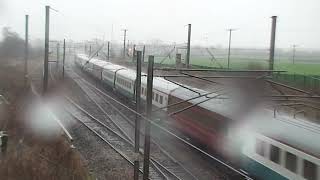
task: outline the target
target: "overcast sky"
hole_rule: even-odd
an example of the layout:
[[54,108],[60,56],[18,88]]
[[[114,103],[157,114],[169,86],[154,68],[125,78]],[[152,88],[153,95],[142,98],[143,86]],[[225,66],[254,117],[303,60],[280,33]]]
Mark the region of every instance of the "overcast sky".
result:
[[0,28],[8,26],[23,36],[24,32],[24,14],[30,14],[30,33],[31,39],[44,38],[45,5],[49,5],[60,12],[51,12],[50,35],[52,39],[61,39],[65,38],[77,40],[85,40],[96,38],[112,39],[118,41],[122,39],[121,29],[127,28],[129,41],[142,42],[154,39],[160,39],[168,43],[182,43],[186,42],[188,22],[192,24],[192,44],[213,45],[221,45],[226,47],[228,42],[228,35],[227,28],[235,28],[239,30],[233,32],[232,43],[233,47],[269,47],[271,20],[272,15],[278,15],[277,42],[276,47],[289,48],[293,43],[305,48],[313,48],[320,49],[320,0],[314,0],[134,0],[21,0],[0,0]]

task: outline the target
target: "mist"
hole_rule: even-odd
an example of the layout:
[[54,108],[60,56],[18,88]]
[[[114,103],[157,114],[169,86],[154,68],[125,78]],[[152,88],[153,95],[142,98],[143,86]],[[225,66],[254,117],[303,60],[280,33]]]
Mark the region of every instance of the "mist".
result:
[[9,27],[6,27],[2,29],[2,34],[3,38],[1,42],[0,43],[0,56],[1,60],[7,58],[13,58],[22,57],[24,53],[24,41],[17,33],[12,31]]
[[[19,36],[19,34],[11,29],[10,27],[4,27],[1,32],[2,37],[3,37],[1,41],[0,42],[0,61],[6,60],[11,58],[15,58],[20,59],[24,57],[24,46],[25,40]],[[39,56],[43,54],[43,49],[42,44],[43,44],[41,40],[34,40],[31,45],[29,41],[29,57],[34,57]]]

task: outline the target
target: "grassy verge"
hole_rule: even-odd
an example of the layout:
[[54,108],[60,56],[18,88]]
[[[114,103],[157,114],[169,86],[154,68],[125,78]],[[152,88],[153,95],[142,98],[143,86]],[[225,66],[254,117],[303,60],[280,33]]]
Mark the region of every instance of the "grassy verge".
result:
[[[279,61],[274,63],[275,70],[283,70],[287,71],[288,74],[315,75],[320,75],[320,60],[318,64],[314,63],[300,63],[292,64],[291,62],[287,61]],[[231,59],[230,62],[230,68],[235,69],[252,69],[252,67],[263,69],[267,69],[268,67],[268,62],[265,60],[253,59],[247,60]],[[191,58],[191,64],[194,65],[204,67],[227,68],[227,60],[225,60],[211,61],[209,57],[208,58],[200,57],[193,57],[195,58]],[[168,59],[168,58],[163,61],[164,57],[155,57],[155,62],[158,63],[162,62],[162,64],[171,65],[175,64],[175,60],[172,58],[173,59]]]

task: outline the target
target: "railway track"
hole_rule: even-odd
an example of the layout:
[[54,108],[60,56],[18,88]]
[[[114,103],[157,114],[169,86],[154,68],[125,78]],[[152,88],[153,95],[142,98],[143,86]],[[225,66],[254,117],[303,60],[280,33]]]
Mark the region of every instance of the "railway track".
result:
[[[72,99],[66,95],[69,105],[65,107],[65,108],[70,115],[105,142],[129,163],[133,166],[133,160],[138,159],[142,162],[143,152],[140,148],[140,154],[133,153],[134,145],[133,140],[129,137],[134,137],[134,125],[132,121],[116,107],[111,104],[109,99],[107,100],[98,89],[88,85],[89,82],[87,82],[82,78],[69,69],[68,73],[69,73],[73,80],[81,89],[82,93],[78,94],[73,91],[72,90],[73,97],[75,94],[79,95]],[[215,174],[222,174],[217,172],[209,175],[205,172],[197,171],[201,172],[196,176],[184,167],[178,160],[174,158],[156,142],[152,141],[151,145],[150,170],[149,179],[176,179],[180,180],[189,179],[235,179]],[[51,69],[49,67],[50,75],[53,81],[56,81]],[[144,173],[142,171],[143,163],[140,164],[140,173]],[[204,176],[199,176],[199,174],[207,174]],[[82,107],[78,104],[86,105]],[[143,133],[141,133],[141,138],[143,138]],[[192,164],[189,160],[188,164]]]
[[[151,162],[154,167],[161,170],[165,175],[171,179],[245,179],[246,177],[227,168],[223,168],[215,169],[218,165],[213,165],[212,169],[202,169],[198,167],[192,167],[192,163],[185,161],[181,163],[181,158],[180,161],[172,157],[176,155],[171,155],[159,144],[153,140],[151,146]],[[68,71],[71,78],[79,85],[89,98],[100,110],[106,112],[111,119],[116,119],[116,123],[126,132],[129,137],[134,137],[134,128],[133,119],[128,117],[128,113],[123,112],[123,107],[119,108],[116,104],[112,102],[113,100],[109,98],[106,94],[88,82],[79,75],[71,70],[72,71]],[[180,145],[183,147],[182,151],[186,151],[188,145]],[[229,172],[223,175],[223,173],[217,171]],[[141,140],[143,137],[143,131],[141,134]],[[141,148],[143,145],[141,143]],[[193,172],[197,171],[197,173]]]
[[[96,122],[102,124],[106,123],[104,127],[117,133],[120,138],[130,144],[133,150],[134,145],[132,137],[134,137],[134,124],[128,118],[124,118],[125,116],[110,103],[103,98],[93,90],[84,84],[83,80],[79,77],[73,79],[81,88],[87,96],[86,97],[95,105],[85,109],[95,114]],[[151,167],[159,173],[161,174],[164,179],[198,179],[190,172],[180,164],[177,160],[172,157],[162,148],[157,143],[153,141],[151,145],[152,154],[151,161]],[[81,98],[76,98],[79,104],[88,104],[80,101],[85,98],[83,97]],[[144,151],[140,148],[140,157],[141,159]],[[87,112],[88,116],[91,113]],[[75,74],[71,75],[75,77]],[[141,139],[143,136],[141,133]],[[91,107],[96,107],[94,109]],[[94,116],[90,115],[92,118]],[[100,113],[98,112],[100,109]]]

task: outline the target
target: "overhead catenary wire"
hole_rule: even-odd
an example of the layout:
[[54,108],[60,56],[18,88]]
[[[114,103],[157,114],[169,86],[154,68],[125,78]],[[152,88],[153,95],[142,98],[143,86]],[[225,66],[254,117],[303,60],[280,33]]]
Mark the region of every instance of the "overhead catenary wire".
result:
[[189,102],[189,101],[197,99],[211,94],[216,93],[223,90],[224,89],[222,89],[215,91],[206,93],[192,98],[185,100],[181,101],[168,105],[167,106],[155,109],[151,112],[153,112],[168,108],[174,106],[187,102]]
[[150,119],[146,118],[143,114],[137,113],[137,112],[121,102],[110,96],[101,91],[101,90],[90,83],[86,81],[83,81],[90,86],[95,89],[102,94],[115,102],[129,110],[131,112],[139,116],[143,119],[150,122],[151,124],[152,125],[160,129],[165,132],[194,149],[208,157],[224,166],[246,178],[251,180],[253,178],[251,178],[246,174],[241,171],[236,169],[230,165],[217,158],[201,149],[192,144],[191,143],[176,135],[170,131],[154,122]]
[[187,107],[177,111],[170,113],[169,116],[172,116],[187,110],[199,105],[204,103],[217,97],[223,95],[227,94],[227,92],[226,92],[224,93],[223,93],[216,95],[212,97],[210,97],[205,100],[198,102]]
[[165,77],[163,78],[168,81],[181,87],[191,91],[200,95],[202,94],[200,93],[199,92],[194,90],[189,87],[183,85],[174,81],[170,80]]
[[195,71],[202,72],[200,71],[209,72],[246,72],[250,73],[265,72],[276,72],[278,73],[282,72],[286,72],[288,71],[280,70],[241,70],[225,69],[215,69],[209,68],[205,69],[197,68],[193,69],[181,68],[154,68],[154,70],[167,71]]

